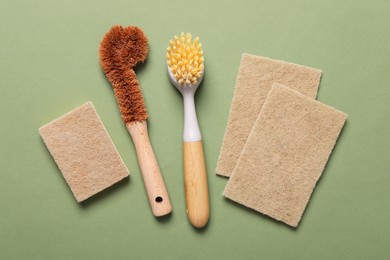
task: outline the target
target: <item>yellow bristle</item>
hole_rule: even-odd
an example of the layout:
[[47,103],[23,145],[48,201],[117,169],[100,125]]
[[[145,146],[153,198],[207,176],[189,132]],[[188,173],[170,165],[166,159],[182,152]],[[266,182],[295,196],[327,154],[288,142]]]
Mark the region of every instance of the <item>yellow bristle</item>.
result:
[[180,85],[187,84],[195,84],[201,75],[204,65],[203,51],[198,36],[192,42],[192,35],[189,33],[181,33],[180,36],[176,36],[170,41],[170,45],[167,49],[167,55],[166,55],[168,67]]

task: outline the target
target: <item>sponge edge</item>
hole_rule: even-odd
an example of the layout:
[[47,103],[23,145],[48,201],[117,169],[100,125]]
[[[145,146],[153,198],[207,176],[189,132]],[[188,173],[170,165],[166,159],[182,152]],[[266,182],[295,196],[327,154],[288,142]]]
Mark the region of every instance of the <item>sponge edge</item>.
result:
[[129,172],[104,126],[93,105],[92,102],[87,102],[79,107],[51,122],[39,128],[39,132],[50,153],[54,159],[58,166],[76,199],[79,203],[83,201],[129,176]]

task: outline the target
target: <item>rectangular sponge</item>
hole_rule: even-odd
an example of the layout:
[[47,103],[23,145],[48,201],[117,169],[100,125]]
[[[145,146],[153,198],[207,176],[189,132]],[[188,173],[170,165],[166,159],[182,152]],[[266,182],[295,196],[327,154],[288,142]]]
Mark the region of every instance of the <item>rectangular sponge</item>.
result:
[[78,202],[82,202],[90,197],[129,176],[129,172],[91,102],[87,102],[79,107],[55,120],[41,127],[39,132],[52,156],[57,164],[75,197]]
[[316,97],[321,75],[321,71],[319,70],[295,64],[248,54],[243,54],[240,65],[227,125],[220,152],[216,169],[216,174],[229,177],[233,170],[239,157],[254,123],[262,107],[268,93],[275,82],[282,84],[312,98]]
[[316,184],[321,175],[347,117],[346,114],[279,84],[274,84],[252,129],[241,155],[224,191],[223,195],[228,198],[239,203],[294,227],[298,225],[309,199]]

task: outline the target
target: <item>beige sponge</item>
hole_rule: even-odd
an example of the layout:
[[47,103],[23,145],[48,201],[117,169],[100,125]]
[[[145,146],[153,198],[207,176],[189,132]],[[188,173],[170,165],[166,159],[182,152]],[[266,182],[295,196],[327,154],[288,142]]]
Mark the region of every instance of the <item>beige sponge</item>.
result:
[[228,119],[228,121],[220,152],[216,169],[216,173],[223,176],[230,176],[234,168],[261,108],[274,82],[276,82],[292,88],[310,97],[315,98],[317,93],[321,75],[321,71],[316,69],[282,61],[274,60],[258,56],[243,53],[236,82],[235,90]]
[[321,175],[346,119],[347,115],[284,86],[275,84],[268,96],[249,136],[241,155],[224,191],[223,196],[292,226],[296,227],[299,222],[317,181]]
[[39,132],[54,159],[78,202],[82,202],[97,193],[107,188],[121,180],[129,176],[129,172],[118,152],[91,102],[87,102],[81,106],[40,128]]

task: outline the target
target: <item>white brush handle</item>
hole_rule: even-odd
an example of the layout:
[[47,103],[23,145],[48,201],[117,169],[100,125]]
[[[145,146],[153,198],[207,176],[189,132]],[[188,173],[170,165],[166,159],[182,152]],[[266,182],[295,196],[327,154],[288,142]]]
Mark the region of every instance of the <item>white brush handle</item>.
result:
[[191,87],[185,87],[182,91],[184,106],[184,127],[183,138],[184,142],[192,142],[199,141],[202,139],[196,113],[195,104],[194,98],[195,90],[190,88]]
[[172,211],[172,207],[157,160],[155,156],[149,139],[146,120],[138,122],[125,124],[132,138],[137,154],[139,164],[142,174],[150,205],[153,213],[157,217],[167,215]]

